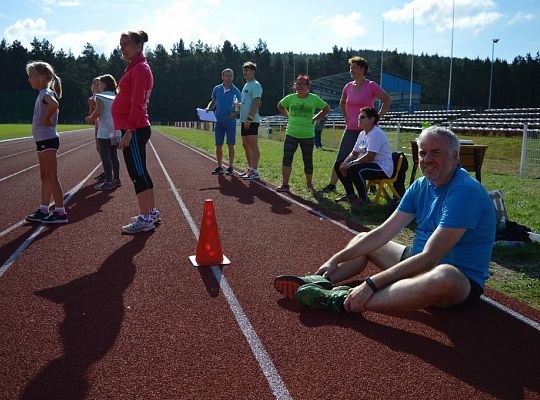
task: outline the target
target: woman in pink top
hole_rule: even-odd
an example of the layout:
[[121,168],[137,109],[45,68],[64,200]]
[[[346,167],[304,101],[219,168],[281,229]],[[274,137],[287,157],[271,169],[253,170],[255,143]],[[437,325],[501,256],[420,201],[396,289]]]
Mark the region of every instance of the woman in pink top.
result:
[[134,185],[140,212],[138,216],[132,218],[130,223],[122,227],[122,232],[130,234],[151,231],[160,220],[160,216],[155,206],[153,183],[146,167],[146,144],[149,140],[151,135],[150,123],[148,118],[147,107],[153,85],[153,76],[150,68],[143,54],[143,44],[149,40],[147,34],[143,31],[129,31],[122,34],[120,40],[120,50],[124,59],[129,62],[118,84],[118,92],[111,106],[111,111],[114,122],[114,129],[122,131],[122,138],[118,146],[123,152],[126,168]]
[[[373,108],[376,99],[380,99],[382,103],[381,108],[378,113],[380,118],[389,110],[391,102],[390,96],[375,82],[365,78],[369,68],[367,61],[363,57],[355,56],[348,60],[350,67],[350,74],[353,80],[345,85],[343,89],[340,104],[342,114],[346,122],[346,127],[343,134],[329,184],[321,190],[325,193],[329,193],[335,191],[338,177],[335,171],[336,167],[340,165],[351,152],[362,129],[358,126],[358,117],[362,108],[368,107]],[[344,195],[337,199],[337,201],[348,200],[348,196]]]

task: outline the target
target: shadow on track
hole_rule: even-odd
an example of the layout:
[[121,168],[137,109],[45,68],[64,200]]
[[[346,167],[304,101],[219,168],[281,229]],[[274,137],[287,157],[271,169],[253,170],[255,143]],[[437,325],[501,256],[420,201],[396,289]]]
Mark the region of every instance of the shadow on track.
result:
[[[112,191],[98,191],[94,189],[93,184],[80,189],[74,197],[66,206],[66,210],[68,214],[69,222],[67,226],[76,223],[101,211],[102,207],[113,198]],[[2,246],[2,255],[0,258],[0,265],[4,263],[32,234],[38,225],[37,223],[25,222],[22,227],[25,231],[9,242]],[[51,224],[46,226],[46,229],[34,239],[32,243],[42,240],[57,229],[62,229],[62,225]]]
[[204,188],[200,191],[219,190],[224,196],[236,197],[239,203],[249,205],[254,203],[255,197],[271,206],[271,212],[278,214],[289,214],[292,212],[291,208],[291,203],[279,196],[274,192],[263,187],[264,183],[260,182],[256,183],[250,182],[246,185],[243,180],[234,175],[228,180],[223,174],[217,176],[219,186]]
[[[431,308],[427,310],[408,313],[399,313],[389,316],[369,312],[364,315],[333,314],[304,308],[285,299],[280,299],[277,304],[289,311],[298,313],[300,321],[306,327],[317,327],[335,325],[354,330],[360,334],[386,346],[396,352],[407,353],[489,395],[499,398],[514,399],[534,396],[540,394],[540,381],[537,376],[540,369],[540,344],[538,331],[482,302],[470,310],[443,310]],[[412,331],[427,330],[438,336],[447,336],[451,343],[446,344],[422,334],[418,334]],[[422,365],[412,363],[410,368],[418,368],[418,374],[422,376]],[[440,392],[440,397],[452,397],[450,393]]]
[[[207,266],[208,267],[196,267],[199,273],[204,284],[208,294],[213,298],[218,297],[220,292],[220,284],[216,278],[213,272],[211,267]],[[223,266],[218,266],[221,272],[223,272]]]
[[21,399],[68,399],[73,400],[86,399],[89,387],[86,377],[87,372],[91,365],[103,358],[112,347],[120,331],[124,317],[123,293],[131,284],[135,276],[136,268],[133,262],[134,257],[143,249],[150,234],[141,234],[133,237],[133,239],[119,248],[106,259],[97,272],[82,277],[60,286],[36,291],[35,295],[45,298],[64,307],[65,318],[59,327],[65,353],[44,367],[25,389]]

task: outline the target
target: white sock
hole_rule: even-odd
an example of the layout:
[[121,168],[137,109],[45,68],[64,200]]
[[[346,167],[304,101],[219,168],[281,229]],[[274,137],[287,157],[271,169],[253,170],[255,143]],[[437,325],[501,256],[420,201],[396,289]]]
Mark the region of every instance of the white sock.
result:
[[43,205],[43,204],[39,206],[39,210],[45,213],[48,213],[49,211],[49,206],[47,205]]
[[57,214],[64,215],[66,213],[65,210],[65,208],[63,207],[59,208],[55,207],[55,211],[59,213]]

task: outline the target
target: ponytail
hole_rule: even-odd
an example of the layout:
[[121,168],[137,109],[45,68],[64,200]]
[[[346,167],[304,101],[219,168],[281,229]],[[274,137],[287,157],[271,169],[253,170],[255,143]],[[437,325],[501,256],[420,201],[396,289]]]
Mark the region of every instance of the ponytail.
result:
[[53,78],[51,82],[51,87],[52,89],[55,93],[57,99],[60,99],[62,96],[62,86],[60,77],[55,74],[53,74]]

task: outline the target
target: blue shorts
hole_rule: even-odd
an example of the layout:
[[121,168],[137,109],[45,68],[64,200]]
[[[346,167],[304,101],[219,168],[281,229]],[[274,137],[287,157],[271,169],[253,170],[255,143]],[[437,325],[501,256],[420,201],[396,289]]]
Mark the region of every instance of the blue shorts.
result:
[[227,139],[227,144],[231,145],[235,145],[236,133],[236,123],[223,123],[217,122],[215,126],[215,141],[216,145],[224,145],[225,135]]

